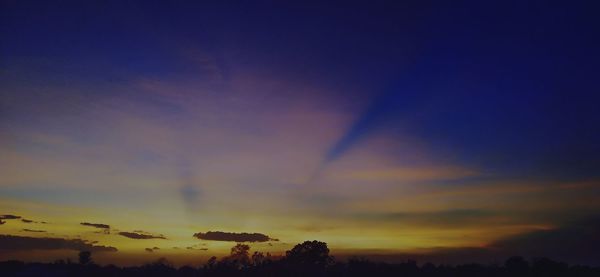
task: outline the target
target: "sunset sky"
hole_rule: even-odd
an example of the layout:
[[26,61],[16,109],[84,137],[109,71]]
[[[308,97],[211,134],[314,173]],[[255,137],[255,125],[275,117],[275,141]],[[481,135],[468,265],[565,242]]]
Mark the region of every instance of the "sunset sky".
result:
[[165,257],[179,264],[198,263],[211,256],[224,256],[237,241],[246,241],[253,250],[280,254],[306,239],[325,241],[335,256],[368,255],[389,259],[411,256],[441,259],[493,259],[513,254],[555,256],[563,260],[590,263],[600,256],[600,203],[600,42],[598,9],[585,4],[524,1],[365,1],[357,5],[348,2],[228,1],[1,1],[0,9],[0,260],[50,261],[76,257],[77,251],[90,248],[99,263],[137,264]]

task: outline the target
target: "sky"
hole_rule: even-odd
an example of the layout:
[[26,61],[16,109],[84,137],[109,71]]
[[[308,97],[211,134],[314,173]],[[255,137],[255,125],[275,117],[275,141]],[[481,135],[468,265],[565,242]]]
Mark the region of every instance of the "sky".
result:
[[446,262],[495,261],[512,255],[547,256],[575,263],[596,263],[600,253],[600,188],[599,23],[593,2],[513,1],[174,1],[1,1],[0,9],[0,260],[50,261],[75,256],[79,250],[91,250],[99,263],[137,264],[165,257],[177,264],[197,264],[211,256],[225,256],[236,242],[250,243],[251,249],[279,255],[306,239],[326,241],[334,256],[364,255],[387,261],[408,258]]

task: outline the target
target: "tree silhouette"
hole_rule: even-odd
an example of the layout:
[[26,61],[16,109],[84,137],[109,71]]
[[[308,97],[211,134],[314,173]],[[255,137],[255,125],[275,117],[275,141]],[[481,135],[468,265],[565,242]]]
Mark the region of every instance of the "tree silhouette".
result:
[[286,260],[291,263],[296,264],[307,266],[324,267],[329,265],[333,263],[333,257],[329,255],[329,250],[326,243],[314,240],[315,241],[306,241],[301,244],[297,245],[290,250],[286,252]]
[[252,260],[252,264],[255,266],[262,264],[265,260],[265,257],[263,253],[261,252],[255,251],[251,258]]
[[237,244],[237,245],[231,248],[231,252],[230,257],[239,261],[244,261],[244,263],[248,264],[250,259],[249,256],[249,252],[250,248],[249,245],[241,244]]
[[526,274],[529,270],[529,264],[523,257],[519,256],[513,256],[506,260],[505,265],[506,270],[511,274],[517,276]]
[[217,264],[217,257],[213,256],[206,262],[206,264],[204,266],[205,269],[213,269]]
[[221,263],[227,264],[232,267],[240,269],[246,267],[250,265],[250,258],[249,254],[250,246],[245,244],[238,243],[238,244],[231,248],[231,252],[229,256],[224,258]]
[[533,261],[532,266],[533,274],[537,276],[559,276],[564,274],[568,269],[568,264],[562,262],[558,262],[547,258],[538,258]]
[[167,259],[163,257],[161,257],[155,261],[144,265],[141,268],[143,275],[148,276],[168,276],[172,274],[175,269],[174,270],[174,265]]
[[89,251],[80,251],[78,256],[79,258],[79,263],[82,265],[87,265],[92,263],[91,252]]
[[91,252],[82,250],[79,254],[79,264],[61,260],[51,263],[28,263],[16,261],[0,261],[0,276],[131,276],[135,277],[168,276],[180,276],[184,277],[197,276],[244,276],[248,277],[261,276],[309,276],[313,277],[336,276],[344,277],[361,276],[452,277],[458,276],[473,277],[572,277],[600,277],[600,267],[582,266],[570,266],[566,263],[555,261],[548,258],[536,258],[530,263],[522,257],[516,256],[507,259],[504,265],[470,263],[459,265],[437,265],[426,263],[420,266],[415,261],[409,260],[399,263],[372,262],[365,258],[356,257],[350,258],[347,262],[341,261],[334,262],[326,243],[317,241],[306,241],[289,249],[284,257],[271,257],[269,253],[254,252],[249,258],[250,245],[238,244],[231,248],[231,254],[218,262],[216,257],[211,257],[203,267],[184,266],[177,268],[163,257],[154,262],[138,266],[121,267],[113,265],[98,265],[92,263]]

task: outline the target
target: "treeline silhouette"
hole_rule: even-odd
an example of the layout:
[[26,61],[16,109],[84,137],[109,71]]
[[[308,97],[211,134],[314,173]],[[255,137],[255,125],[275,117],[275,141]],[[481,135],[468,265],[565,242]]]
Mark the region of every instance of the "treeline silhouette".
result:
[[317,241],[305,241],[288,251],[282,256],[273,256],[259,252],[251,253],[248,245],[238,244],[231,249],[231,254],[219,260],[212,256],[205,264],[197,267],[187,266],[177,268],[164,258],[141,266],[123,267],[112,265],[101,266],[94,263],[90,251],[80,251],[78,263],[61,260],[51,263],[26,263],[18,261],[8,261],[0,262],[0,276],[370,276],[420,276],[424,277],[435,276],[514,276],[518,277],[535,276],[600,276],[600,267],[580,266],[570,266],[566,263],[554,261],[547,258],[538,258],[530,262],[518,256],[508,258],[503,265],[466,264],[462,265],[436,265],[428,263],[419,266],[416,261],[409,260],[401,263],[387,263],[370,261],[364,258],[351,258],[344,262],[335,260],[330,254],[326,243]]

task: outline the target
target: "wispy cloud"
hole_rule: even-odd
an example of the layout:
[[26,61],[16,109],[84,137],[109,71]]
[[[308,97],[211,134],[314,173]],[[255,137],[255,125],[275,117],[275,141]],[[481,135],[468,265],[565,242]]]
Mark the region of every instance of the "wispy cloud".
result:
[[42,233],[48,232],[44,230],[27,229],[25,229],[27,228],[23,229],[22,230],[22,231],[27,232]]
[[0,235],[0,250],[14,251],[23,250],[54,250],[63,249],[83,251],[96,251],[100,252],[103,251],[112,252],[117,251],[117,248],[109,246],[99,246],[84,240],[78,239],[48,238],[39,238],[18,236],[6,235]]
[[6,219],[4,220],[9,219],[7,220],[14,219],[20,219],[21,217],[22,216],[18,216],[9,214],[4,214],[6,215],[0,215],[0,219]]
[[222,241],[245,242],[260,242],[273,241],[277,241],[277,239],[270,238],[270,237],[264,234],[258,233],[235,233],[216,231],[209,231],[205,233],[195,233],[193,236],[199,239],[206,240]]
[[354,216],[355,219],[360,219],[370,221],[394,221],[404,225],[419,226],[433,226],[450,228],[453,227],[459,227],[479,225],[489,225],[494,221],[499,221],[499,223],[505,223],[506,217],[500,213],[488,210],[472,209],[455,209],[453,210],[427,211],[417,212],[400,212],[378,213],[361,213]]
[[201,247],[205,245],[203,244],[199,244],[201,245],[194,245],[186,247],[187,250],[192,250],[207,251],[208,249],[209,248],[203,247]]
[[111,226],[106,224],[94,223],[83,222],[79,224],[81,225],[88,226],[98,228],[107,229],[111,228],[109,227]]
[[137,231],[135,232],[119,232],[118,234],[125,237],[133,239],[166,239],[166,238],[163,234],[156,235],[145,232]]
[[423,262],[446,263],[455,264],[467,261],[486,263],[501,260],[511,256],[518,255],[531,258],[540,257],[547,257],[558,260],[575,263],[594,265],[598,264],[597,258],[600,254],[600,242],[596,236],[600,231],[600,219],[594,218],[575,222],[553,229],[532,231],[506,237],[495,241],[483,247],[445,247],[416,249],[414,253],[393,254],[385,255],[377,254],[372,257],[382,260],[392,260],[396,261],[410,259],[416,259]]
[[145,248],[145,251],[150,252],[152,252],[160,250],[160,248],[158,247],[154,247],[150,248]]
[[367,181],[420,181],[443,180],[448,180],[464,178],[473,176],[477,174],[475,171],[463,168],[455,167],[399,167],[395,168],[384,168],[360,170],[353,170],[347,173],[346,178]]

